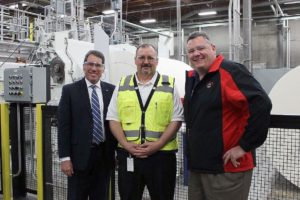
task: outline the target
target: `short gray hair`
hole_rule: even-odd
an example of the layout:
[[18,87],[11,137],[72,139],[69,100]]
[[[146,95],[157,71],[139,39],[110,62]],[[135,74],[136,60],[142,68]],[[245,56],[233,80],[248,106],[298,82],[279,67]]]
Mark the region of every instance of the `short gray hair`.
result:
[[210,41],[210,39],[208,35],[204,32],[194,31],[196,32],[192,32],[189,36],[188,35],[187,42],[190,42],[188,41],[194,39],[198,37],[202,37],[208,41],[209,43]]
[[154,49],[156,53],[157,56],[158,54],[158,52],[155,46],[151,44],[142,44],[138,46],[136,50],[136,56],[138,51],[138,50],[142,48],[146,48],[150,47]]

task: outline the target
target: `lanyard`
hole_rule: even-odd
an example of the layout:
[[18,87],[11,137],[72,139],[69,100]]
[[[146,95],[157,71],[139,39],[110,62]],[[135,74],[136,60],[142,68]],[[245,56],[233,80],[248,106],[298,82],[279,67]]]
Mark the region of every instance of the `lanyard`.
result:
[[144,143],[145,141],[145,114],[151,99],[157,87],[158,82],[160,78],[160,74],[159,73],[156,79],[153,87],[149,95],[145,104],[144,106],[142,100],[142,99],[140,94],[136,79],[135,75],[133,78],[134,88],[136,92],[138,99],[140,107],[142,112],[141,119],[141,125],[140,129],[141,139],[141,143]]

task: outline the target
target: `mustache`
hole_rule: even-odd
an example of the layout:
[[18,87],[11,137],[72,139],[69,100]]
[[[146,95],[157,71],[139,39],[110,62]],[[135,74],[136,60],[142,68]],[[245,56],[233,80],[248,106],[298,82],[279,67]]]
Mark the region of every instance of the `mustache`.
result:
[[142,69],[144,67],[151,67],[151,64],[147,63],[145,63],[141,65]]

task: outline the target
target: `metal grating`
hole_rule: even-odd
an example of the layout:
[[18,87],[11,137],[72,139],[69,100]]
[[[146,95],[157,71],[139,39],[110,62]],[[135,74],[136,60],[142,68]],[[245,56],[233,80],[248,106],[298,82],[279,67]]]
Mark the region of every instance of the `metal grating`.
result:
[[35,145],[36,125],[35,119],[36,109],[31,107],[24,107],[23,110],[23,124],[25,137],[24,138],[25,142],[24,147],[25,154],[24,152],[25,158],[25,168],[26,188],[27,190],[36,193],[37,188],[36,169],[36,162]]
[[249,199],[284,200],[293,200],[300,199],[300,136],[300,129],[295,129],[270,128],[268,138],[262,147],[257,150],[257,166],[255,169]]
[[44,167],[44,200],[60,199],[59,200],[67,199],[67,177],[61,172],[60,167],[58,154],[57,133],[57,122],[56,113],[57,107],[53,106],[42,107],[43,117],[43,135],[44,145],[43,149],[44,149],[43,155],[44,161],[43,163]]
[[254,199],[271,200],[296,200],[300,199],[300,126],[300,116],[271,115],[271,122],[268,137],[264,145],[257,150],[257,166],[254,171],[254,176],[253,176],[249,199],[254,200]]

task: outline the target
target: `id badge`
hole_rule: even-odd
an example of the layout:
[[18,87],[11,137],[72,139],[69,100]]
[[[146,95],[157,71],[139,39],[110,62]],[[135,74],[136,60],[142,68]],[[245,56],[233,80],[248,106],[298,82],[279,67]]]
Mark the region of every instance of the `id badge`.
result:
[[130,172],[134,172],[134,159],[130,156],[128,157],[127,158],[127,171]]

